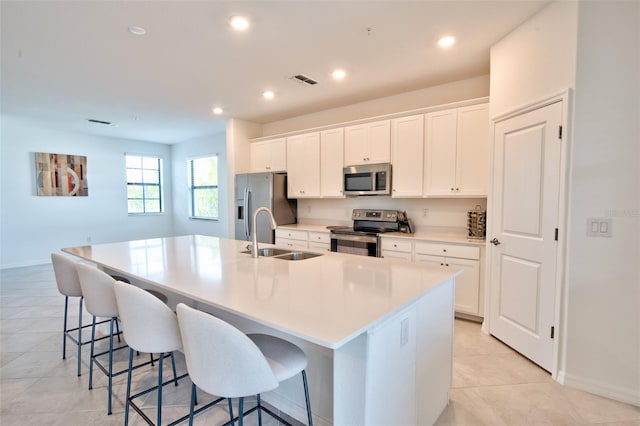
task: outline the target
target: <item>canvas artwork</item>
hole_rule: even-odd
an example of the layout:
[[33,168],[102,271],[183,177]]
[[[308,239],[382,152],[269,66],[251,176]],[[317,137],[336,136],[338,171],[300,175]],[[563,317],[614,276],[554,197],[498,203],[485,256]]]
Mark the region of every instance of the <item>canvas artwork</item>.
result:
[[46,153],[35,153],[37,192],[37,196],[88,196],[88,189],[86,177],[87,169],[87,160],[86,156]]

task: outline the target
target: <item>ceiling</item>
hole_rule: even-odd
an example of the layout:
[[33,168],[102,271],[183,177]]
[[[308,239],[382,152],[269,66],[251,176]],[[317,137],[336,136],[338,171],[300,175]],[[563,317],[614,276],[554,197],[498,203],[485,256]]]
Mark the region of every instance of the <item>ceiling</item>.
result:
[[[35,120],[47,126],[70,131],[172,144],[223,130],[227,117],[265,123],[489,73],[489,47],[544,6],[549,1],[255,1],[251,2],[229,1],[1,1],[0,112]],[[242,14],[252,22],[248,31],[236,32],[227,25],[231,16]],[[442,35],[454,35],[458,43],[445,51],[435,44]],[[290,80],[294,74],[303,74],[319,82],[312,87]],[[342,81],[334,81],[329,74],[336,68],[344,68],[349,75]],[[139,37],[128,32],[130,26],[143,27],[147,33]],[[274,90],[275,98],[269,101],[262,98],[263,90]],[[88,123],[90,118],[114,123],[110,125]],[[225,109],[218,117],[212,112],[214,105]]]

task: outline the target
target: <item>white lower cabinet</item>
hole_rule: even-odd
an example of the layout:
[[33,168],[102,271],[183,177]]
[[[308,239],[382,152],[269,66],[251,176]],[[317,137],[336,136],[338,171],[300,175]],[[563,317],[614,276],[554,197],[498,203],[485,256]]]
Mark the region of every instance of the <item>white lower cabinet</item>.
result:
[[276,229],[276,245],[291,247],[295,247],[308,248],[308,232],[306,231],[283,229]]
[[382,238],[381,241],[381,253],[383,258],[387,258],[403,260],[410,261],[412,260],[412,241],[404,239]]
[[294,248],[311,248],[330,251],[330,236],[329,232],[317,232],[301,230],[297,230],[284,228],[278,228],[276,231],[276,245]]
[[330,251],[330,236],[328,232],[308,232],[308,244],[309,248],[321,249],[322,250]]
[[455,308],[456,312],[477,316],[482,316],[481,308],[480,275],[480,248],[473,246],[466,246],[434,243],[428,242],[416,242],[414,261],[419,262],[428,263],[443,268],[463,270],[463,272],[456,278],[455,301]]
[[401,238],[386,237],[382,236],[381,241],[381,252],[383,258],[428,263],[441,268],[455,269],[464,271],[456,278],[455,301],[455,312],[480,317],[484,316],[483,307],[484,287],[481,272],[481,265],[483,261],[483,255],[480,247],[475,245],[451,244]]

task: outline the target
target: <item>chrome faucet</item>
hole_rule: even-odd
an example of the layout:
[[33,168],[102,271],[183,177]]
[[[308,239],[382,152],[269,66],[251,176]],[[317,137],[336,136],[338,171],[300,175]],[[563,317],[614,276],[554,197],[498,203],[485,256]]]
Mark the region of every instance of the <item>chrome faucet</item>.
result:
[[271,229],[275,229],[277,226],[275,219],[271,210],[266,207],[260,207],[256,209],[253,215],[252,232],[252,247],[251,254],[252,258],[259,258],[258,252],[257,229],[257,218],[258,214],[262,211],[268,213],[270,220]]

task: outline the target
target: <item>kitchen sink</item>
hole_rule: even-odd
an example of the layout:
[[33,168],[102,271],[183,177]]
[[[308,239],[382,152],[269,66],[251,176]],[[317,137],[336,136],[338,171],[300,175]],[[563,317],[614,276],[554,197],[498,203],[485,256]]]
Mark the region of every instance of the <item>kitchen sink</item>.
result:
[[289,252],[291,253],[280,255],[273,258],[287,260],[294,260],[292,261],[308,259],[320,256],[323,254],[308,252]]
[[[307,252],[302,252],[298,251],[294,252],[287,250],[269,247],[265,248],[258,249],[259,257],[272,257],[275,259],[280,259],[293,261],[313,258],[323,255],[319,253]],[[243,254],[251,254],[251,250],[247,250],[240,252]]]
[[[280,249],[269,247],[265,247],[267,248],[262,248],[258,249],[258,255],[261,256],[266,257],[270,257],[282,255],[291,253],[291,251],[287,250]],[[251,250],[245,250],[247,251],[243,251],[240,253],[247,254],[251,254]]]

